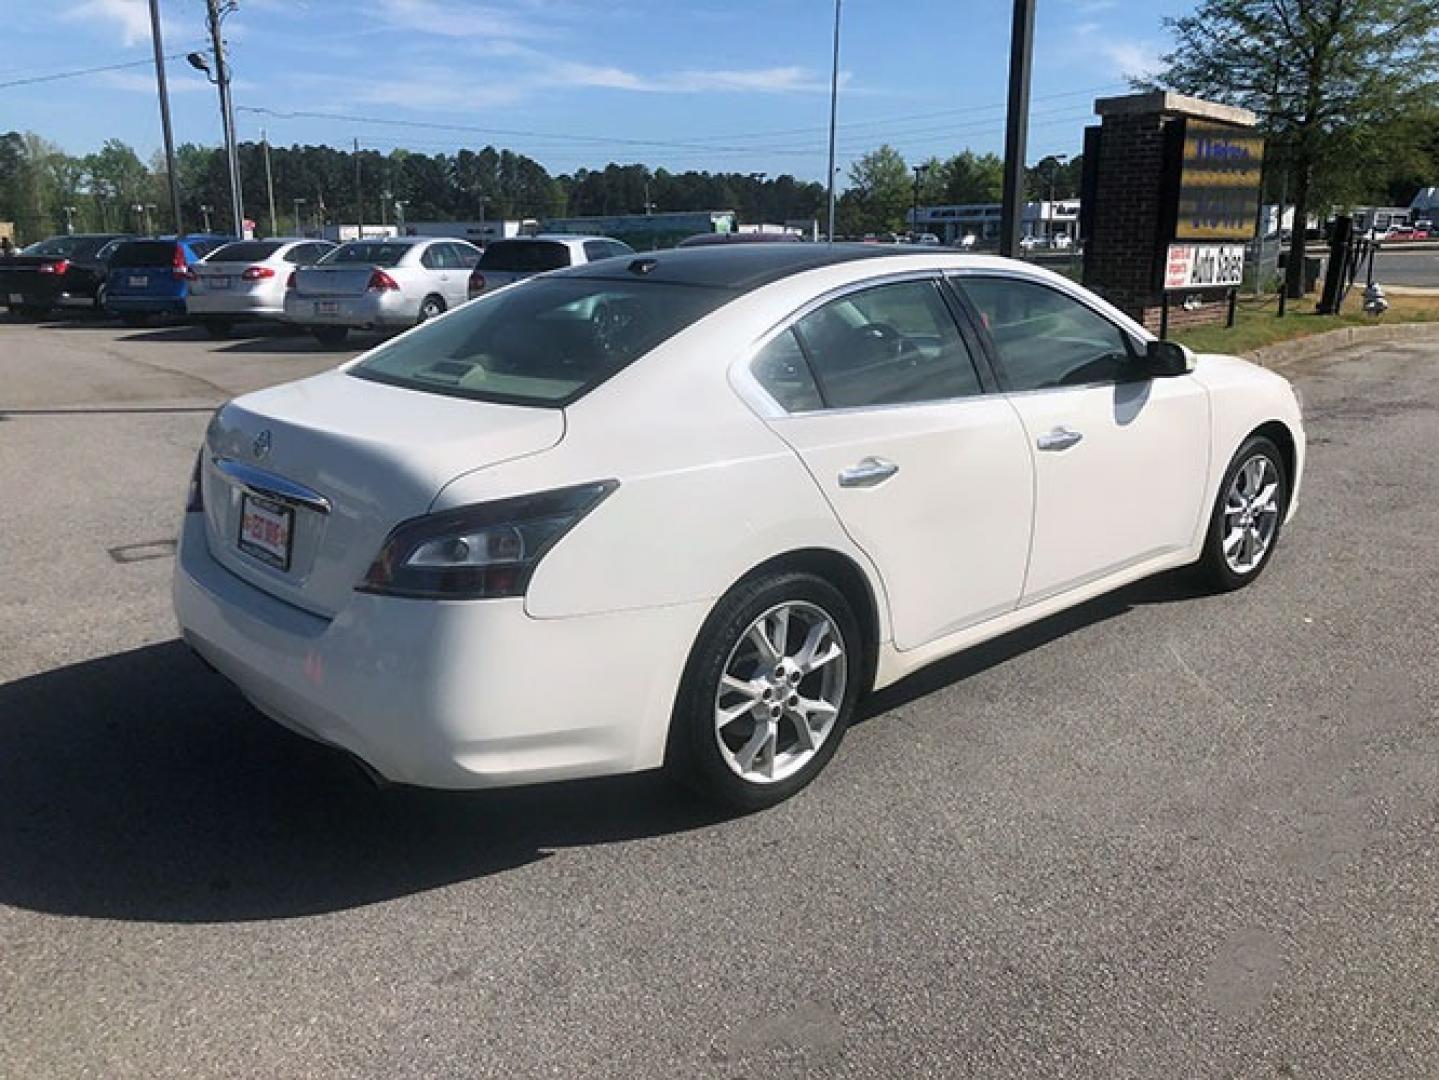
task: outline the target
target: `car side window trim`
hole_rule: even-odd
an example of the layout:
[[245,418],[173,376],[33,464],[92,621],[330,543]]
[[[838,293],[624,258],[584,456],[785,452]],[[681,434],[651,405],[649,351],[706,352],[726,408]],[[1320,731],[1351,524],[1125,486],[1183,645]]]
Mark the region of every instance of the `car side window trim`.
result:
[[[848,415],[856,413],[918,408],[980,400],[992,392],[984,377],[984,370],[959,319],[954,319],[957,330],[970,352],[970,358],[980,378],[981,392],[955,397],[927,399],[922,401],[846,406],[794,412],[784,409],[763,386],[751,368],[761,352],[775,339],[813,312],[835,301],[882,286],[916,281],[933,282],[943,299],[946,290],[943,280],[945,271],[932,269],[881,275],[839,286],[811,299],[788,314],[755,339],[751,346],[731,367],[731,373],[741,389],[741,396],[767,419],[823,415]],[[813,376],[813,368],[801,333],[796,335]]]
[[1126,340],[1134,356],[1143,355],[1147,340],[1137,336],[1131,328],[1122,325],[1083,296],[1033,276],[1001,270],[976,268],[944,271],[944,277],[980,341],[986,360],[1004,393],[1011,396],[1061,392],[1109,387],[1144,380],[1148,376],[1140,375],[1133,379],[1118,380],[1108,379],[1062,386],[1015,389],[1000,357],[998,348],[978,309],[964,289],[965,279],[1007,280],[1044,288],[1077,304],[1115,329]]

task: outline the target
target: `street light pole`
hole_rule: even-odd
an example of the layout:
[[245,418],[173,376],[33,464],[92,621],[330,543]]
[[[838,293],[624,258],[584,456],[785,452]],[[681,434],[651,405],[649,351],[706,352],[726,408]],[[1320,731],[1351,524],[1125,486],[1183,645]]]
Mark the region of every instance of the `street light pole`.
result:
[[270,155],[270,148],[265,130],[261,128],[261,138],[266,176],[270,225],[270,237],[278,235],[277,219],[275,205],[274,189]]
[[911,238],[917,242],[919,234],[919,223],[920,187],[922,178],[928,171],[930,167],[927,163],[912,166],[914,173],[914,187],[913,206],[911,220]]
[[66,223],[66,231],[67,235],[73,235],[74,230],[73,223],[73,217],[77,209],[72,206],[64,206],[62,209],[65,215]]
[[211,232],[211,220],[210,216],[214,208],[208,204],[202,204],[200,208],[203,218],[204,229],[206,233]]
[[831,245],[834,241],[836,202],[835,180],[836,166],[836,140],[838,79],[840,51],[841,5],[843,0],[835,0],[835,7],[831,91],[831,102],[828,147],[827,240]]
[[305,204],[307,200],[303,198],[292,198],[295,229],[296,235],[301,236],[305,235],[303,223],[301,220],[301,206]]
[[1014,258],[1019,250],[1024,194],[1024,178],[1032,64],[1035,0],[1014,0],[1009,77],[1000,245],[1000,255]]
[[1054,208],[1055,190],[1057,170],[1068,160],[1068,154],[1051,155],[1051,168],[1049,172],[1049,195],[1046,215],[1047,221],[1046,238],[1052,248],[1054,241]]
[[167,175],[175,235],[183,235],[180,195],[176,167],[166,74],[164,62],[162,29],[158,0],[149,0],[149,10],[152,32],[152,39]]

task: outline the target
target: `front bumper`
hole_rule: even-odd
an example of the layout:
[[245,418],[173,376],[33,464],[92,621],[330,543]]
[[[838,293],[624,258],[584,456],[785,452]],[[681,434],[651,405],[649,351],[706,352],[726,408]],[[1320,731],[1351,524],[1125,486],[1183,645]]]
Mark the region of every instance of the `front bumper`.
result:
[[563,619],[535,619],[525,613],[523,599],[443,603],[356,594],[332,621],[303,611],[235,577],[211,557],[201,514],[185,515],[172,592],[183,638],[263,712],[286,727],[356,755],[388,781],[438,788],[480,788],[636,771],[660,765],[680,672],[709,605],[702,603]]
[[396,291],[371,292],[358,296],[302,296],[293,293],[285,297],[284,314],[289,321],[306,326],[340,326],[362,329],[381,327],[401,328],[411,326],[417,321],[419,302]]

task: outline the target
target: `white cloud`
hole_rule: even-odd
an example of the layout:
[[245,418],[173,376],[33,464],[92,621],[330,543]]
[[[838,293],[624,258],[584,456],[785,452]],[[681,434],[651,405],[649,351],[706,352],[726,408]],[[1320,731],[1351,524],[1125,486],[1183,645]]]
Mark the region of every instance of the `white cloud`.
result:
[[109,24],[108,29],[118,30],[123,45],[128,47],[150,39],[151,31],[147,0],[85,0],[72,6],[62,15],[65,20],[73,22],[96,22]]
[[544,28],[538,21],[532,22],[516,17],[509,11],[498,7],[465,3],[446,3],[441,0],[379,0],[372,10],[388,27],[416,34],[425,34],[450,38],[525,39],[544,36]]
[[573,62],[561,62],[545,68],[548,75],[561,84],[654,93],[735,92],[782,93],[827,91],[828,86],[805,69],[797,67],[783,67],[756,69],[685,70],[667,74],[643,75],[612,66],[599,66]]
[[1163,48],[1156,43],[1144,40],[1119,40],[1099,43],[1100,52],[1124,78],[1145,78],[1157,74],[1163,67],[1162,54]]
[[[102,85],[115,90],[145,94],[153,96],[156,92],[156,80],[153,71],[146,73],[130,71],[102,72],[98,77]],[[167,89],[171,95],[212,90],[211,85],[201,78],[177,77],[167,64]],[[238,90],[245,88],[241,80],[236,80],[232,85]]]

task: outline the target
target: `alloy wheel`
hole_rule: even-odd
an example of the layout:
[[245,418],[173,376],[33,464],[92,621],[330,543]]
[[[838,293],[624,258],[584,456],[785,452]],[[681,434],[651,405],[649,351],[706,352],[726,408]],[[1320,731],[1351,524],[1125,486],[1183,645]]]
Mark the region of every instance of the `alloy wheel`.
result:
[[723,760],[736,775],[750,783],[770,784],[793,776],[814,758],[834,730],[849,678],[846,644],[834,620],[820,606],[804,601],[790,601],[774,606],[755,619],[736,642],[726,661],[715,698],[715,734]]
[[1263,561],[1276,535],[1280,518],[1278,469],[1270,458],[1262,454],[1256,454],[1243,463],[1234,475],[1225,494],[1223,509],[1224,527],[1223,554],[1228,567],[1236,574],[1245,575],[1252,573]]

